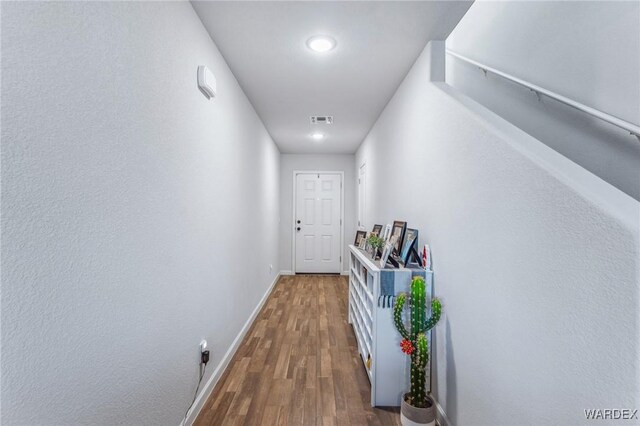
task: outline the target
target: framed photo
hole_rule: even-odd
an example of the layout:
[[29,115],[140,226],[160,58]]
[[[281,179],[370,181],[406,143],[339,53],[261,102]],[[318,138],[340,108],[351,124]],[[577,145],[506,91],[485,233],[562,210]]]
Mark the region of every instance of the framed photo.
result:
[[375,249],[375,248],[368,244],[367,247],[366,251],[369,256],[374,260],[375,260],[377,253]]
[[405,233],[407,227],[407,223],[403,221],[394,221],[391,232],[391,238],[393,238],[393,248],[396,253],[400,254],[403,245]]
[[389,243],[385,244],[385,245],[380,258],[380,262],[379,264],[381,269],[385,267],[390,255],[393,250],[393,246]]
[[406,265],[408,264],[410,256],[410,251],[413,246],[414,250],[417,246],[418,240],[418,230],[409,228],[407,228],[405,233],[405,237],[400,255],[402,262]]
[[365,234],[364,238],[362,238],[360,247],[361,249],[366,251],[369,245],[368,242],[369,237],[370,239],[371,233],[369,232],[365,232]]
[[375,224],[372,229],[371,234],[380,237],[382,230],[383,226],[378,224]]
[[364,231],[358,231],[357,230],[354,244],[356,247],[363,248],[366,241],[366,232]]
[[388,224],[383,228],[382,233],[380,236],[384,241],[388,241],[391,235],[391,226],[392,225]]
[[368,251],[370,247],[369,240],[369,239],[372,235],[372,233],[367,231],[364,240],[364,250],[367,251]]

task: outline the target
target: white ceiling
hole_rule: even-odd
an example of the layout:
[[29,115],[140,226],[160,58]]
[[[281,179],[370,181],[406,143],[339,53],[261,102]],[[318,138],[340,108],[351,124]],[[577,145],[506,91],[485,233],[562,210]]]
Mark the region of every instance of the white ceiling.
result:
[[[441,1],[383,2],[368,1],[346,2],[273,2],[269,1],[249,2],[242,1],[222,2],[192,1],[194,8],[272,136],[283,153],[354,153],[428,41],[445,39],[473,2]],[[306,45],[307,38],[319,34],[331,35],[338,43],[334,50],[320,54],[309,50]],[[334,125],[310,125],[310,115],[334,115]],[[313,141],[309,135],[315,131],[320,131],[327,136],[321,142]]]

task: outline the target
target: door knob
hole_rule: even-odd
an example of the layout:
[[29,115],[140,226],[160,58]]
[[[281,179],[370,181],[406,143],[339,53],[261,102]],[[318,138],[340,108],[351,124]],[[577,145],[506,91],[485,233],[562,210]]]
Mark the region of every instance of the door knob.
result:
[[297,223],[299,224],[302,222],[299,220],[297,220]]
[[302,229],[299,227],[296,228],[298,232],[299,231]]

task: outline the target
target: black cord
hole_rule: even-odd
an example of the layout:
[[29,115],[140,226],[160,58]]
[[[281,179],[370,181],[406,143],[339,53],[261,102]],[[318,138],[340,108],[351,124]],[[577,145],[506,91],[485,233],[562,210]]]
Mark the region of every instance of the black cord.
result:
[[183,424],[185,424],[184,422],[186,421],[188,414],[196,400],[200,386],[206,370],[206,363],[200,363],[200,374],[199,379],[194,395],[193,399],[186,412],[185,413],[183,420]]

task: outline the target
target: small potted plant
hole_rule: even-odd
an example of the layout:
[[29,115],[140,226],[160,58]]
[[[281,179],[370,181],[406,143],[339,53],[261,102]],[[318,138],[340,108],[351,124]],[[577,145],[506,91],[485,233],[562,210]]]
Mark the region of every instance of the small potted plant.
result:
[[372,248],[373,248],[373,252],[372,257],[375,260],[377,257],[379,252],[380,254],[384,246],[385,242],[383,239],[376,235],[371,235],[367,241]]
[[403,352],[411,357],[410,392],[405,394],[401,402],[401,422],[403,426],[426,425],[435,426],[436,413],[434,400],[426,393],[426,377],[425,372],[429,357],[428,341],[426,334],[440,319],[442,310],[440,301],[434,298],[431,303],[431,317],[427,319],[425,282],[424,278],[416,276],[412,280],[409,299],[410,321],[410,327],[407,331],[402,318],[402,313],[406,303],[407,295],[403,293],[398,296],[393,311],[393,318],[396,327],[403,339],[400,345]]

